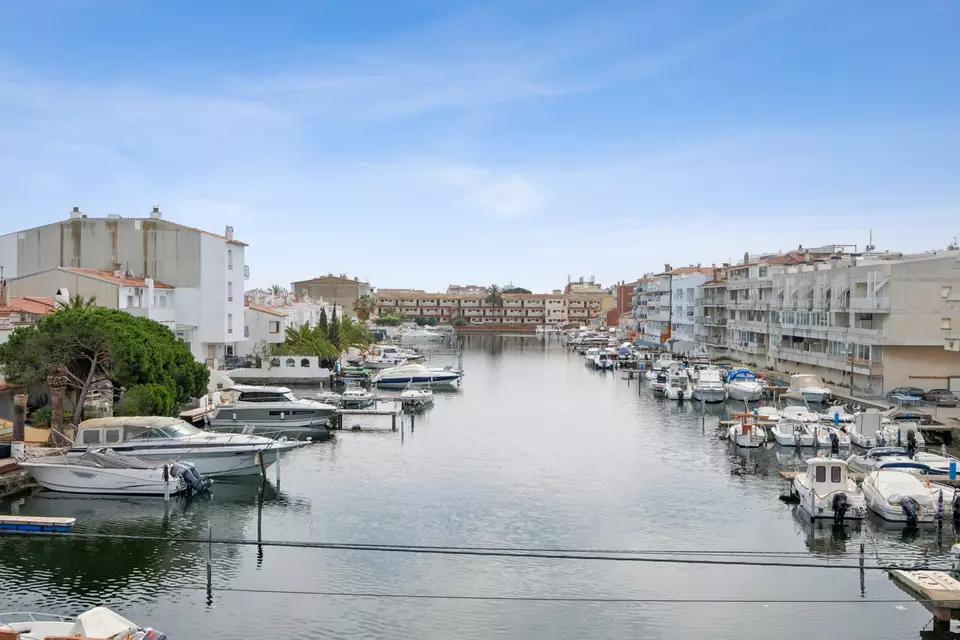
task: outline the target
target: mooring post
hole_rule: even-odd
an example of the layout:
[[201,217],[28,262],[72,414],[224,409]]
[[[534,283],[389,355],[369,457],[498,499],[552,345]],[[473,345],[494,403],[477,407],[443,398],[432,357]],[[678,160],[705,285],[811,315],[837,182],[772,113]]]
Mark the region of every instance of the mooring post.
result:
[[281,454],[279,450],[277,453],[277,458],[275,463],[276,473],[276,477],[277,491],[280,487],[280,464]]
[[[396,412],[392,414],[392,431],[396,431],[397,428],[396,423],[397,418],[397,414]],[[402,426],[402,421],[401,423],[401,428]]]
[[257,530],[257,537],[258,543],[262,541],[262,513],[266,480],[262,479],[258,492],[258,507]]
[[265,480],[267,477],[267,472],[264,458],[262,449],[257,451],[257,457],[259,464],[261,468],[262,478]]
[[28,398],[28,394],[14,394],[14,409],[11,442],[11,457],[16,458],[24,455],[25,451],[25,431],[26,411]]
[[212,594],[212,524],[208,529],[208,542],[207,567],[207,594],[208,606],[211,606],[213,601]]
[[415,413],[411,413],[410,417],[411,419],[411,430],[412,432],[415,427]]
[[164,499],[165,503],[168,503],[170,499],[169,474],[169,469],[168,465],[164,465],[163,469],[164,489]]

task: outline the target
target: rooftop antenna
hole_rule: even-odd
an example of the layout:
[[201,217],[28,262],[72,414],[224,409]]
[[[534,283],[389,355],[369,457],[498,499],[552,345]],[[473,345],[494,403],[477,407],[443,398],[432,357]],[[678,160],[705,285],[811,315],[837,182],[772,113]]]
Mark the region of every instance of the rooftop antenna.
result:
[[873,243],[872,233],[872,229],[870,229],[869,232],[869,239],[868,244],[865,248],[865,253],[868,253],[875,250],[875,246]]

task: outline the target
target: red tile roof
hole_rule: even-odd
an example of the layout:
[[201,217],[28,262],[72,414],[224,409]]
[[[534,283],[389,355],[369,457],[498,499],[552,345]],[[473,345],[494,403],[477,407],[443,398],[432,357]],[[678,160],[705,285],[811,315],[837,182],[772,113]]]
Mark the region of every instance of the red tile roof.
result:
[[281,317],[286,317],[287,314],[274,308],[268,306],[250,303],[245,306],[252,310],[265,313],[276,316]]
[[[87,276],[109,281],[120,285],[129,286],[142,287],[146,286],[145,278],[141,277],[136,277],[116,276],[113,271],[71,267],[63,267],[64,270],[80,275]],[[160,282],[154,281],[154,287],[160,289],[173,289],[174,287]]]
[[9,312],[19,312],[40,315],[45,315],[55,310],[57,304],[55,299],[50,297],[12,297],[7,305],[0,304],[0,311]]

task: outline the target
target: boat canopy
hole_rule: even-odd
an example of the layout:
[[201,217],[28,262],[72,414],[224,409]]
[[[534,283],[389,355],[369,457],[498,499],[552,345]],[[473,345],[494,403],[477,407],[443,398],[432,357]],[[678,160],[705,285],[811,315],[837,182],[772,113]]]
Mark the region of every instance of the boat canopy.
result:
[[739,368],[730,371],[727,376],[727,381],[728,383],[732,382],[737,379],[750,380],[756,380],[755,376],[749,369],[743,368]]

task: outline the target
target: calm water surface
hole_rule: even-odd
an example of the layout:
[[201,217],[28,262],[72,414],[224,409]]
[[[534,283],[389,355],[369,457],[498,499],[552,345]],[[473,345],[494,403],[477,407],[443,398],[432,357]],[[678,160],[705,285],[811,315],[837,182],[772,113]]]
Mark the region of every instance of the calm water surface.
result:
[[[283,458],[279,488],[273,477],[262,498],[263,539],[438,545],[659,550],[711,549],[792,552],[802,561],[856,563],[861,534],[867,539],[868,564],[895,560],[919,562],[938,553],[935,530],[906,535],[871,524],[855,530],[812,529],[779,500],[778,468],[791,468],[791,453],[772,450],[737,453],[715,435],[722,408],[708,408],[705,421],[698,408],[659,400],[615,374],[594,372],[557,344],[531,339],[485,337],[469,341],[463,361],[467,374],[460,392],[438,395],[435,407],[418,416],[413,432],[343,433]],[[771,568],[444,556],[246,546],[214,546],[212,602],[204,591],[206,546],[169,542],[0,538],[0,609],[72,612],[103,603],[142,623],[165,630],[173,638],[630,638],[928,638],[930,617],[919,604],[870,602],[904,596],[881,571]],[[172,503],[167,515],[161,500],[60,497],[43,493],[0,507],[0,512],[75,516],[78,531],[140,535],[207,536],[257,539],[258,485],[217,483],[212,500]],[[362,593],[662,599],[778,599],[786,603],[604,603],[398,599],[336,595],[264,594],[218,591],[216,587]],[[853,602],[808,605],[798,601],[824,599]],[[947,549],[956,537],[951,528],[942,541]]]

